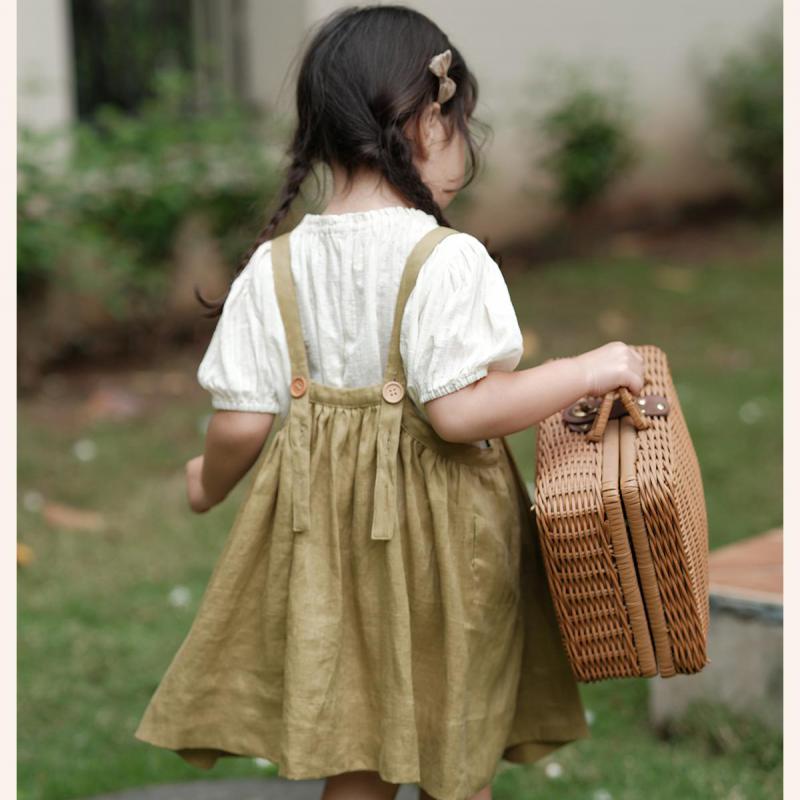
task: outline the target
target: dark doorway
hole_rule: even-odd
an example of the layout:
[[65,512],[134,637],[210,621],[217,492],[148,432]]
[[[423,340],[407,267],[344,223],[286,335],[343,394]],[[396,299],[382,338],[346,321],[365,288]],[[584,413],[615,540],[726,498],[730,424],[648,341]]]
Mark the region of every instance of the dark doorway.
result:
[[152,92],[153,77],[160,69],[169,68],[192,70],[193,63],[192,3],[186,0],[71,0],[78,117],[89,120],[101,105],[110,105],[125,111],[134,111]]

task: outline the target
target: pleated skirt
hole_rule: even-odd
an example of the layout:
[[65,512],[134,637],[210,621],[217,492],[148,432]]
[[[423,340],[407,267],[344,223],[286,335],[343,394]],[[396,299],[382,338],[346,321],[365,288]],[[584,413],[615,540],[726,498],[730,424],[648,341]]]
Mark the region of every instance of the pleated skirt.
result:
[[562,643],[546,579],[527,493],[505,438],[494,438],[486,449],[443,441],[405,399],[396,461],[397,528],[389,540],[370,538],[380,402],[365,387],[343,390],[313,384],[310,406],[310,528],[292,531],[293,444],[286,425],[275,431],[254,467],[248,490],[217,560],[189,632],[172,659],[134,734],[139,740],[173,750],[194,766],[209,768],[225,755],[263,757],[277,764],[280,776],[297,779],[318,778],[355,770],[375,770],[388,782],[418,784],[437,800],[465,800],[491,781],[501,759],[529,763],[568,743],[589,736],[579,692]]

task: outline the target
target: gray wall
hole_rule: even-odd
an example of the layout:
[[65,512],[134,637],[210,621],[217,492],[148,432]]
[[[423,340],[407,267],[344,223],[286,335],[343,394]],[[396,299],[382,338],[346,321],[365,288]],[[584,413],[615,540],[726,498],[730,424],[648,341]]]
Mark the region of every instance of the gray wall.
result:
[[[617,66],[630,80],[631,97],[637,109],[638,135],[645,148],[639,167],[609,197],[609,208],[622,210],[631,203],[668,204],[676,197],[702,197],[726,186],[731,176],[712,160],[693,64],[706,58],[712,64],[728,47],[741,43],[756,26],[781,8],[774,0],[674,0],[670,4],[637,0],[561,0],[557,3],[527,3],[520,0],[458,0],[421,0],[407,4],[429,15],[463,52],[480,83],[481,95],[477,114],[494,128],[494,136],[487,146],[485,169],[469,191],[474,204],[464,223],[472,230],[504,239],[543,221],[551,213],[544,177],[531,165],[538,152],[536,136],[526,118],[537,112],[530,89],[551,60],[591,65],[599,74],[609,74]],[[334,0],[242,0],[245,91],[255,101],[290,112],[299,51],[315,23],[346,3]],[[43,127],[68,121],[74,116],[71,46],[66,0],[26,0],[18,5],[18,76],[20,121]]]
[[[636,171],[613,191],[608,206],[622,210],[633,203],[669,204],[674,197],[702,197],[729,183],[729,174],[711,162],[698,83],[693,74],[694,64],[708,58],[714,64],[717,56],[743,41],[771,13],[779,13],[780,5],[772,0],[674,0],[668,4],[635,0],[563,0],[539,4],[517,0],[421,0],[406,4],[432,17],[462,52],[479,80],[481,97],[477,114],[492,125],[495,134],[486,151],[486,169],[469,190],[475,202],[466,222],[473,230],[485,229],[500,238],[518,233],[548,217],[547,183],[530,165],[538,153],[536,138],[524,116],[537,113],[528,87],[535,82],[549,59],[588,64],[605,76],[617,66],[630,78],[631,97],[638,111],[638,134],[644,146],[644,156]],[[330,0],[306,0],[307,22],[314,22],[347,3]]]
[[41,130],[66,124],[72,120],[75,112],[70,24],[66,0],[25,0],[17,5],[17,66],[18,120],[22,123]]

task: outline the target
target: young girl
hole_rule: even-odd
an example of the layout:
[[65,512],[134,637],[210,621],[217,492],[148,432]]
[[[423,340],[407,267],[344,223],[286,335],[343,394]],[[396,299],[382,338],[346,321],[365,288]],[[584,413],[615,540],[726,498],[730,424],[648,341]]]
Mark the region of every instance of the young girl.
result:
[[[531,427],[585,394],[599,395],[624,384],[637,394],[643,386],[643,366],[638,353],[621,342],[517,372],[523,340],[500,268],[476,237],[451,229],[442,211],[465,182],[465,160],[477,164],[470,126],[478,87],[461,54],[433,22],[407,7],[389,5],[344,9],[326,20],[307,48],[297,82],[297,128],[291,143],[291,163],[277,210],[233,281],[198,376],[217,409],[207,430],[204,454],[186,464],[190,508],[201,513],[220,503],[255,463],[254,476],[210,579],[193,625],[152,698],[134,735],[143,741],[175,751],[191,764],[210,769],[221,755],[270,758],[285,778],[327,778],[322,798],[393,798],[401,783],[418,783],[421,797],[448,800],[485,799],[499,760],[530,762],[589,734],[577,686],[562,645],[526,490],[504,436]],[[322,214],[306,214],[291,232],[272,238],[314,165],[326,165],[333,175],[333,195]]]

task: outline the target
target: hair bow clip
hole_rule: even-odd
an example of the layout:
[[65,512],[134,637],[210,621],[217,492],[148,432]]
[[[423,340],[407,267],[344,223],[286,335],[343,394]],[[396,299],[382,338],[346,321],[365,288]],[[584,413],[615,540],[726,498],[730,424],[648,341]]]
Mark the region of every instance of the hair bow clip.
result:
[[431,71],[440,79],[437,101],[441,104],[447,101],[455,94],[456,88],[455,82],[447,75],[452,59],[452,53],[449,48],[443,52],[433,57],[428,66]]

